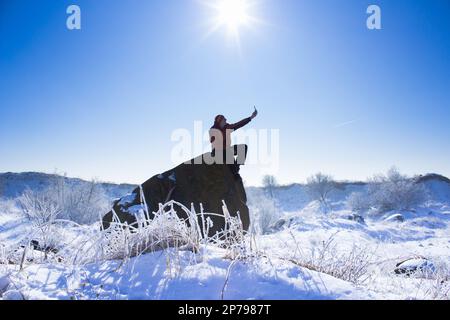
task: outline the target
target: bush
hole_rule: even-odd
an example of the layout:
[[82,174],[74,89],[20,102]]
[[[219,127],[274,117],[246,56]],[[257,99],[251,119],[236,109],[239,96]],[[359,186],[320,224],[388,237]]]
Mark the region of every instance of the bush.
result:
[[267,176],[264,176],[262,181],[264,189],[270,196],[272,199],[274,196],[274,190],[278,185],[277,181],[275,177],[270,175],[265,175]]
[[313,201],[314,200],[319,201],[322,207],[324,212],[330,211],[331,209],[328,198],[331,192],[333,192],[336,188],[336,183],[331,176],[323,174],[320,172],[308,178],[307,181],[306,188],[307,192]]
[[372,203],[368,198],[367,194],[363,192],[353,192],[347,199],[347,205],[352,211],[360,213],[366,211],[367,211],[372,207]]
[[378,212],[382,213],[394,210],[409,210],[423,203],[426,199],[426,191],[423,185],[417,182],[413,179],[399,173],[395,167],[388,171],[386,175],[378,175],[371,179],[368,184],[366,193],[360,192],[351,194],[347,200],[347,204],[351,210],[359,212],[366,211],[374,209]]
[[70,220],[80,224],[90,224],[100,219],[110,208],[110,202],[102,186],[94,181],[87,183],[74,185],[70,185],[63,181],[55,187],[54,192],[56,192],[62,211],[61,218]]
[[52,190],[47,189],[43,191],[34,191],[28,188],[17,200],[20,208],[25,217],[36,225],[40,227],[45,225],[50,224],[56,219],[61,212],[62,207],[57,198],[53,193]]
[[64,179],[60,179],[46,189],[37,191],[28,189],[17,200],[19,207],[24,215],[31,221],[39,226],[53,222],[56,218],[69,220],[81,224],[90,224],[98,220],[109,209],[110,205],[109,200],[101,186],[93,181],[89,183],[75,184],[68,184]]
[[271,228],[281,215],[275,201],[272,197],[268,196],[264,193],[260,193],[250,200],[249,205],[251,217],[251,230],[256,234],[267,234],[271,232]]

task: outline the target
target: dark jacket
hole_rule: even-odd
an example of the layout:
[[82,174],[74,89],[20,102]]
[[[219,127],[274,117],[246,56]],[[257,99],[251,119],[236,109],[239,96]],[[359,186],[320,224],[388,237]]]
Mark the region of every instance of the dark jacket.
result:
[[251,122],[251,117],[242,120],[234,124],[226,124],[224,128],[220,128],[218,123],[216,123],[211,127],[210,132],[210,141],[212,145],[212,149],[215,150],[227,149],[227,148],[231,147],[231,134],[232,132],[241,128]]

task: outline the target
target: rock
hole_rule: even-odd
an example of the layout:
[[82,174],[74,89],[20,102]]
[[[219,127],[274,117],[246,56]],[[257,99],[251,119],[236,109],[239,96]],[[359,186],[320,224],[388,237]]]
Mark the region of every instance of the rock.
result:
[[34,250],[39,251],[46,253],[52,253],[57,254],[59,250],[51,246],[47,246],[45,247],[40,244],[39,241],[35,240],[31,240],[30,245]]
[[385,219],[384,220],[384,221],[389,222],[400,222],[400,223],[405,221],[405,219],[403,215],[401,214],[395,214],[391,215]]
[[[214,224],[210,231],[210,236],[221,230],[226,226],[222,208],[224,200],[231,216],[235,216],[239,213],[242,221],[244,230],[248,231],[250,220],[246,194],[242,180],[239,175],[235,176],[227,165],[221,164],[211,164],[211,154],[207,153],[164,173],[155,176],[145,182],[130,194],[114,202],[113,209],[120,222],[135,225],[139,217],[150,219],[154,218],[154,212],[158,211],[160,204],[164,204],[172,200],[182,204],[188,208],[193,204],[197,213],[201,212],[201,203],[205,213],[215,213],[223,216],[208,215]],[[103,217],[103,228],[108,230],[115,214],[111,211]],[[177,210],[177,214],[183,219],[187,219],[187,214],[182,210]],[[147,217],[145,212],[149,212],[149,217]],[[148,210],[144,210],[147,206]]]
[[10,251],[6,258],[6,264],[16,265],[20,265],[24,262],[29,263],[56,262],[63,262],[64,258],[56,253],[58,249],[50,249],[46,250],[38,245],[38,241],[33,240],[25,245],[20,245],[15,249]]
[[414,259],[409,259],[405,261],[398,263],[394,271],[397,274],[403,274],[409,276],[416,274],[420,274],[428,276],[436,272],[436,268],[433,262],[424,258],[412,258]]
[[353,221],[357,222],[361,224],[365,224],[365,220],[361,215],[357,214],[352,214],[348,216],[347,219]]
[[280,231],[285,227],[288,225],[288,221],[285,219],[281,218],[272,225],[270,226],[270,230],[275,231],[275,232]]

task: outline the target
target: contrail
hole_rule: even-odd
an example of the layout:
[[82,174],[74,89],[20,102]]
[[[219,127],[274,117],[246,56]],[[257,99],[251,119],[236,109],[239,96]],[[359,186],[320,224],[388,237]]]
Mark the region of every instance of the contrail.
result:
[[346,126],[347,126],[354,123],[358,121],[358,119],[354,119],[356,120],[353,120],[341,123],[334,126],[335,130],[336,128],[340,128]]

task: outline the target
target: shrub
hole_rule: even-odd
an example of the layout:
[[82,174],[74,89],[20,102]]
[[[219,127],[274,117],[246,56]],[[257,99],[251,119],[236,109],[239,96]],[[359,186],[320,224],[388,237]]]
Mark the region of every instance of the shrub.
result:
[[267,175],[265,176],[264,176],[262,181],[264,189],[270,196],[272,199],[274,196],[274,187],[275,189],[278,185],[277,181],[275,177],[271,175]]
[[336,183],[331,176],[324,174],[320,172],[312,176],[307,179],[306,189],[312,200],[316,200],[320,202],[324,211],[326,212],[332,209],[331,208],[328,201],[329,194],[336,189]]
[[53,191],[57,196],[58,202],[61,206],[62,213],[61,218],[70,220],[80,224],[90,224],[98,220],[105,213],[110,209],[110,202],[102,186],[94,181],[88,183],[71,185],[64,181],[54,186]]
[[366,211],[370,209],[372,205],[371,201],[368,198],[367,194],[363,192],[354,192],[350,194],[350,195],[347,199],[347,205],[352,211],[360,213]]
[[395,167],[388,171],[386,175],[377,175],[371,179],[368,184],[366,193],[352,193],[347,200],[348,206],[354,211],[366,211],[372,208],[381,213],[394,210],[409,210],[423,203],[426,199],[426,191],[423,185],[417,182],[413,179],[399,173]]
[[31,221],[39,225],[46,224],[56,219],[66,219],[81,224],[90,224],[98,220],[101,215],[109,210],[110,204],[108,199],[102,187],[93,181],[89,183],[75,184],[68,184],[64,179],[60,179],[46,189],[37,191],[28,189],[17,200],[23,214]]
[[266,234],[272,232],[271,228],[275,222],[279,219],[280,215],[280,211],[275,201],[272,197],[268,196],[264,193],[259,193],[250,199],[249,204],[250,211],[251,217],[251,229],[253,233],[258,234]]
[[54,193],[49,189],[42,191],[34,191],[28,188],[17,200],[20,208],[25,217],[37,226],[41,227],[48,224],[52,224],[61,212],[62,211],[62,207]]

